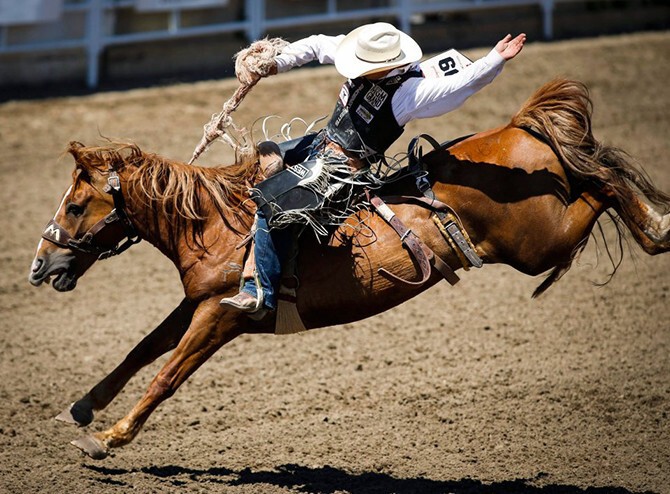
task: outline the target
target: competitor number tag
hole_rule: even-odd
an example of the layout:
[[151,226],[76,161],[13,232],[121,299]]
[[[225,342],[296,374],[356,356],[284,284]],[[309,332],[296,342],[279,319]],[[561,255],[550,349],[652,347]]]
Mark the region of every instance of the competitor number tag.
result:
[[454,49],[450,49],[443,53],[426,60],[419,65],[425,77],[431,78],[438,77],[443,77],[453,75],[459,72],[472,63],[472,61],[464,55]]

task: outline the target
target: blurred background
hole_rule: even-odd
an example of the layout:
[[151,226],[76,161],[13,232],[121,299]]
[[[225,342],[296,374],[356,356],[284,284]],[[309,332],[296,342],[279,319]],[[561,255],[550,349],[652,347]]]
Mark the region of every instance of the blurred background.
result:
[[103,88],[198,80],[231,76],[234,53],[252,41],[264,36],[281,36],[292,41],[313,33],[336,34],[344,33],[361,24],[376,21],[391,22],[417,39],[427,53],[442,51],[451,47],[459,49],[491,45],[508,32],[527,32],[530,41],[576,38],[648,30],[662,30],[670,28],[670,2],[665,0],[297,0],[0,0],[0,99],[80,93]]

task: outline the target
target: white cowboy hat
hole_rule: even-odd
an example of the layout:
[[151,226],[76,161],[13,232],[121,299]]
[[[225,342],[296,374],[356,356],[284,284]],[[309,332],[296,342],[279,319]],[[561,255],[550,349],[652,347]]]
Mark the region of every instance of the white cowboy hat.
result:
[[421,60],[422,51],[418,44],[408,35],[400,31],[388,23],[380,22],[359,27],[347,34],[338,46],[335,55],[335,67],[340,74],[350,79],[382,70],[398,67]]

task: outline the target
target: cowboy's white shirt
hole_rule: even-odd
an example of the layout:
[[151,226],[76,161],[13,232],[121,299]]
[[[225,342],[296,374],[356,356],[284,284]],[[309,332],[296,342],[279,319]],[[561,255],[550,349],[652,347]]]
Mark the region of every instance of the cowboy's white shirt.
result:
[[[505,59],[493,48],[489,53],[457,73],[446,77],[431,78],[423,77],[410,78],[397,90],[392,99],[392,110],[399,125],[403,126],[414,119],[435,117],[457,109],[472,95],[493,81],[502,70]],[[294,68],[316,60],[323,64],[334,64],[335,53],[338,45],[345,36],[313,35],[290,44],[283,49],[281,54],[275,57],[279,74]],[[392,77],[417,67],[418,63],[394,69],[386,77]]]

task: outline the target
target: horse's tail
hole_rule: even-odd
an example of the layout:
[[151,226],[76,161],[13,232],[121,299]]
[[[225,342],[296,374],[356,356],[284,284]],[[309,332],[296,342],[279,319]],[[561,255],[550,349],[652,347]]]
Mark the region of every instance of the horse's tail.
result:
[[[587,87],[581,82],[562,79],[556,79],[547,83],[528,99],[519,111],[512,119],[511,124],[516,127],[529,128],[543,135],[551,144],[569,174],[579,182],[593,185],[613,198],[618,207],[617,211],[626,224],[634,223],[633,213],[636,206],[636,189],[649,201],[666,211],[670,210],[670,196],[654,186],[644,171],[634,164],[632,159],[622,150],[604,145],[593,136],[591,124],[592,104]],[[551,273],[548,280],[554,278]]]

